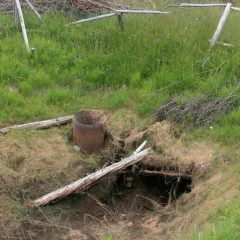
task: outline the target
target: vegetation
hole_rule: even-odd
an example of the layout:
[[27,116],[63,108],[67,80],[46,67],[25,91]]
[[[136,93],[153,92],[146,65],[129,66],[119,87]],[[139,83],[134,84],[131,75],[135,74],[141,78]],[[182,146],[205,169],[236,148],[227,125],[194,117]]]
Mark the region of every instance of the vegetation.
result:
[[[72,114],[83,109],[109,109],[114,110],[124,108],[130,109],[144,118],[151,116],[160,106],[168,101],[177,98],[177,105],[194,97],[198,97],[207,92],[211,98],[228,96],[233,90],[235,97],[240,95],[239,81],[240,75],[240,32],[236,31],[236,24],[239,20],[240,14],[236,12],[232,12],[220,37],[219,41],[230,43],[235,47],[225,47],[217,44],[213,49],[209,49],[209,42],[216,28],[222,8],[216,8],[216,10],[206,9],[197,12],[180,10],[172,15],[138,15],[124,16],[125,26],[125,32],[121,31],[116,18],[112,18],[66,27],[64,25],[77,19],[72,16],[66,16],[62,13],[56,14],[47,13],[42,17],[47,26],[42,25],[38,19],[28,12],[24,13],[30,45],[37,49],[33,54],[27,52],[22,37],[21,29],[14,26],[12,16],[0,14],[0,127],[53,118]],[[214,121],[194,128],[187,128],[193,121],[192,117],[185,118],[179,127],[181,132],[190,132],[183,140],[188,144],[192,139],[203,140],[207,139],[226,147],[232,152],[236,151],[239,147],[240,117],[239,97],[229,110]],[[217,211],[208,212],[208,222],[211,226],[210,230],[202,225],[196,226],[192,239],[239,239],[240,220],[239,216],[240,202],[237,198],[230,203],[218,206]],[[8,202],[8,208],[12,213],[13,218],[21,218],[32,211],[26,210],[26,205],[20,209],[16,209],[20,206]],[[59,187],[62,180],[60,171],[56,177],[50,171],[47,177],[36,172],[37,181],[47,184],[47,179],[59,178]],[[239,179],[240,168],[237,156],[230,158],[231,165],[235,166],[228,171]],[[24,184],[11,191],[12,202],[19,195]],[[21,156],[20,152],[13,162],[13,169],[18,169],[21,164]],[[75,163],[81,161],[74,155],[74,163],[70,161],[70,172],[75,168]],[[148,96],[162,88],[166,88],[153,96]],[[0,161],[7,161],[1,154]],[[9,180],[9,190],[13,187]],[[61,214],[59,209],[55,209],[57,214]],[[9,139],[15,139],[11,133]],[[25,196],[32,196],[29,192]],[[0,171],[0,177],[4,174]],[[42,188],[38,191],[44,192]]]

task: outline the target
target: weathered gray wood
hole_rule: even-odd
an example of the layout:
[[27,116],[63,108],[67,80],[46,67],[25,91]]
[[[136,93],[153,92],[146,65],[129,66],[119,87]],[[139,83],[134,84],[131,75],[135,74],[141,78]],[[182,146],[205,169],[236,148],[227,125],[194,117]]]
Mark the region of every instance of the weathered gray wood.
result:
[[169,5],[166,7],[208,7],[221,6],[225,6],[228,4],[193,4],[183,3],[181,4]]
[[109,17],[116,15],[115,11],[114,13],[107,14],[99,16],[86,19],[81,20],[74,22],[70,23],[64,26],[68,26],[77,24],[90,21],[96,20]]
[[122,31],[124,28],[123,19],[122,14],[125,13],[131,13],[148,14],[168,14],[169,12],[154,11],[134,10],[118,10],[113,13],[103,15],[86,19],[85,19],[70,23],[64,26],[68,26],[77,24],[94,20],[102,19],[103,18],[110,17],[116,15],[118,16],[119,23],[121,27]]
[[240,11],[240,8],[238,7],[231,7],[231,9],[236,11]]
[[22,31],[25,43],[26,46],[28,51],[30,52],[30,50],[27,34],[25,24],[22,12],[21,6],[19,0],[15,0],[16,4],[17,10],[19,17],[22,29]]
[[14,23],[18,28],[19,23],[18,10],[17,9],[16,0],[13,0],[13,13],[14,19]]
[[135,150],[133,154],[135,155],[136,154],[141,151],[146,144],[147,142],[145,139],[144,142]]
[[192,175],[189,175],[176,172],[159,171],[158,171],[143,170],[139,172],[140,174],[145,175],[159,175],[173,177],[178,177],[186,179],[189,179],[193,177]]
[[48,194],[32,202],[36,206],[38,206],[45,205],[51,202],[56,202],[67,196],[72,193],[77,191],[78,192],[85,189],[91,185],[92,185],[104,177],[108,174],[116,172],[121,170],[142,160],[149,152],[150,148],[148,148],[136,154],[124,159],[119,162],[113,164],[103,169],[101,169],[78,180],[66,186]]
[[72,120],[73,119],[73,115],[70,116],[66,116],[64,117],[47,120],[35,122],[19,125],[12,126],[0,129],[0,133],[6,133],[11,130],[18,129],[33,129],[33,128],[37,129],[41,129],[50,128],[48,127],[64,124]]
[[213,47],[215,44],[224,26],[230,12],[232,4],[230,3],[229,2],[226,6],[226,7],[223,13],[217,28],[212,39],[211,38],[210,47]]
[[142,14],[168,14],[169,12],[154,11],[142,10],[117,10],[116,13],[120,12],[121,13],[126,13],[133,14],[131,13]]
[[33,11],[34,11],[37,16],[42,22],[44,25],[44,23],[40,15],[35,9],[31,3],[27,0],[25,0]]
[[119,24],[122,31],[124,30],[124,25],[123,18],[123,14],[122,13],[117,11],[116,14],[117,15]]

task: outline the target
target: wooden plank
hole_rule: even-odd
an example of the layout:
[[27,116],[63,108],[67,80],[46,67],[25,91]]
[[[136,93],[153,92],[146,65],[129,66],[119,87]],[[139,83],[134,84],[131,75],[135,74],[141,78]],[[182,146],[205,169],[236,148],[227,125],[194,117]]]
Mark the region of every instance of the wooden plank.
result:
[[232,4],[230,3],[228,3],[223,13],[217,28],[212,39],[211,38],[210,47],[213,47],[215,44],[224,26],[230,12]]
[[150,148],[148,148],[136,154],[124,159],[119,162],[113,164],[103,169],[101,169],[78,180],[66,186],[48,194],[32,202],[34,206],[38,206],[45,205],[51,202],[56,202],[74,192],[78,192],[83,190],[87,188],[91,185],[91,186],[104,177],[108,174],[116,172],[126,168],[129,166],[134,164],[142,160],[149,152]]
[[192,175],[188,175],[176,172],[159,171],[158,171],[143,170],[139,172],[140,174],[149,176],[150,175],[160,175],[172,177],[178,177],[188,179],[193,177]]
[[99,16],[86,19],[81,20],[74,22],[70,23],[64,26],[69,26],[85,22],[96,20],[109,17],[114,16],[116,15],[115,11],[114,13],[107,14]]
[[240,11],[240,8],[238,7],[231,7],[231,10]]
[[22,31],[25,43],[26,46],[28,51],[30,52],[30,50],[27,34],[25,24],[22,12],[21,6],[19,0],[15,0],[18,13],[22,29]]
[[183,3],[181,4],[169,5],[166,7],[210,7],[221,6],[225,6],[228,4],[191,4]]
[[131,13],[140,14],[168,14],[169,12],[154,11],[142,10],[117,10],[116,13],[120,12],[121,13],[126,13],[133,14]]
[[33,11],[34,11],[37,16],[42,22],[44,25],[44,23],[40,15],[35,9],[31,3],[27,0],[25,0]]
[[11,130],[20,129],[43,129],[48,128],[52,126],[56,126],[67,123],[73,119],[73,115],[69,116],[66,116],[64,117],[47,120],[35,122],[19,125],[12,126],[0,129],[0,133],[6,133]]

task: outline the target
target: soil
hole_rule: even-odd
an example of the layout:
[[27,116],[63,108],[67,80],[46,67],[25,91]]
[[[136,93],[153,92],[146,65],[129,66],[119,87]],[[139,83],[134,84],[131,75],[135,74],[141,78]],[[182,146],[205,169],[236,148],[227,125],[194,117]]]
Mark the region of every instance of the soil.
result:
[[103,125],[106,121],[106,117],[102,111],[92,110],[84,110],[80,112],[79,112],[74,115],[74,117],[78,123],[86,125],[96,125],[100,124]]

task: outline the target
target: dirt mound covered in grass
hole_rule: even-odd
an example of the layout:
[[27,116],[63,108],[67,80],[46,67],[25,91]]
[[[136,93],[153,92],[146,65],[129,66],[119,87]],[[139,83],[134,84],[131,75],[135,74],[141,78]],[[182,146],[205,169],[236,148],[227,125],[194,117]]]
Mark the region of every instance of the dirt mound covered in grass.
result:
[[[13,131],[6,135],[0,135],[1,146],[0,151],[0,239],[7,239],[32,239],[97,239],[111,235],[120,239],[166,239],[184,236],[194,222],[198,221],[198,215],[208,211],[209,207],[214,208],[216,202],[234,198],[238,193],[234,180],[227,181],[227,174],[218,173],[215,168],[216,164],[224,168],[228,164],[226,152],[220,149],[218,145],[207,142],[192,142],[187,145],[183,142],[184,134],[168,122],[156,122],[148,120],[142,121],[140,117],[128,110],[119,110],[114,112],[105,111],[108,121],[106,127],[105,146],[99,153],[88,156],[81,152],[76,152],[71,143],[72,128],[71,124],[46,130]],[[144,140],[148,140],[147,147],[152,147],[152,153],[139,163],[120,172],[108,176],[84,192],[71,195],[57,203],[37,208],[32,208],[31,201],[68,184],[98,169],[131,155]],[[219,187],[222,181],[226,181],[220,190]]]

